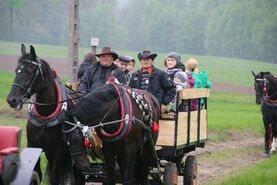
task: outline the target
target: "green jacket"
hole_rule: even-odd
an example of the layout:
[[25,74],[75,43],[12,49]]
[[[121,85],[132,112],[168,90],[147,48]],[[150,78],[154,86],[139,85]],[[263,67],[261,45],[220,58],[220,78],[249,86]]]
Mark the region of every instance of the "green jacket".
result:
[[211,88],[212,84],[208,79],[208,75],[207,75],[206,71],[199,71],[199,73],[197,74],[193,73],[193,72],[191,73],[194,79],[195,83],[194,88]]

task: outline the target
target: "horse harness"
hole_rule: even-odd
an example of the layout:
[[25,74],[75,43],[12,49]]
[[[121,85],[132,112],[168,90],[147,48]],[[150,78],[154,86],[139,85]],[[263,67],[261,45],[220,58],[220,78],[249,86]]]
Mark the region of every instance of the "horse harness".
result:
[[[148,98],[140,93],[140,90],[135,90],[122,85],[112,78],[110,78],[107,82],[108,85],[112,85],[116,91],[117,95],[118,94],[121,113],[121,119],[117,121],[102,123],[102,121],[97,125],[96,126],[106,125],[120,122],[120,126],[119,127],[116,131],[112,133],[108,133],[104,131],[103,127],[100,127],[100,134],[105,137],[103,137],[103,140],[106,141],[113,142],[121,139],[125,137],[130,131],[134,123],[138,125],[148,132],[150,132],[153,125],[153,112],[152,107]],[[143,116],[143,120],[140,120],[133,116],[133,108],[131,100],[131,98],[133,98],[141,111],[142,111]],[[108,115],[110,111],[109,110],[102,120],[104,120],[107,115]],[[148,122],[148,125],[144,124]],[[110,110],[113,108],[111,106]]]
[[[108,122],[102,122],[108,115],[114,107],[112,105],[111,107],[101,121],[97,124],[93,126],[87,126],[86,124],[82,124],[75,118],[76,123],[72,123],[68,121],[64,122],[73,126],[71,129],[62,131],[67,134],[77,128],[81,129],[86,140],[90,137],[91,133],[95,133],[96,129],[99,129],[101,135],[103,140],[109,142],[114,142],[124,138],[130,131],[134,123],[143,128],[146,132],[151,133],[151,131],[157,132],[158,128],[157,123],[153,121],[153,111],[152,106],[149,99],[141,93],[141,90],[133,89],[127,87],[120,84],[115,80],[111,78],[107,82],[106,84],[111,85],[115,88],[118,97],[115,101],[119,100],[121,112],[121,118],[122,119]],[[131,101],[131,98],[133,98],[141,111],[143,115],[143,120],[140,120],[133,116],[133,109]],[[108,133],[104,131],[103,127],[117,123],[121,123],[116,131],[112,133]],[[86,146],[88,146],[91,144],[87,143]]]
[[[28,111],[28,118],[30,122],[34,125],[38,127],[43,127],[45,128],[52,127],[60,123],[62,112],[67,110],[67,102],[68,100],[66,91],[64,86],[61,81],[59,77],[55,76],[55,80],[54,78],[57,93],[58,97],[58,101],[54,103],[57,105],[55,111],[49,115],[47,116],[43,116],[38,113],[36,107],[37,103],[36,102],[36,98],[34,95],[32,98],[32,103],[29,104]],[[47,105],[49,104],[44,104]]]

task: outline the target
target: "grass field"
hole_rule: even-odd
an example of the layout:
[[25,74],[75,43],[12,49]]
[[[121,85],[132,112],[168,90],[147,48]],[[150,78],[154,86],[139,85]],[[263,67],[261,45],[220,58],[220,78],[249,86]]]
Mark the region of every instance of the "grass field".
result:
[[276,185],[277,157],[275,156],[274,156],[265,161],[254,166],[250,168],[244,168],[237,172],[227,177],[223,177],[219,182],[214,182],[210,185]]
[[[252,61],[239,59],[229,58],[216,57],[206,56],[196,56],[181,54],[182,62],[185,62],[189,57],[194,57],[200,61],[199,69],[208,71],[209,79],[214,82],[226,82],[240,84],[246,86],[253,86],[253,78],[251,73],[251,69],[256,72],[265,71],[271,71],[272,73],[277,75],[277,64],[266,63],[257,61]],[[42,57],[46,56],[59,57],[67,58],[67,47],[61,46],[53,46],[47,45],[33,44],[36,50],[38,56]],[[0,41],[0,55],[20,55],[20,43],[8,42]],[[164,68],[163,63],[166,53],[159,53],[155,61],[156,66],[162,69]],[[137,59],[137,52],[122,51],[118,51],[118,55],[130,55]],[[81,48],[79,52],[80,62],[83,57],[90,49],[88,48]],[[139,67],[138,60],[136,66]],[[26,43],[25,45],[27,46],[30,44]]]

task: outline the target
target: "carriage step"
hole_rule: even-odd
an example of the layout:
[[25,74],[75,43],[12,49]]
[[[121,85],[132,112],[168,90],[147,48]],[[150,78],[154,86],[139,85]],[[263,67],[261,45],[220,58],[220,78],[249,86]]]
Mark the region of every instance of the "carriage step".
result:
[[[90,167],[86,168],[83,169],[82,174],[84,177],[86,182],[108,182],[108,174],[107,165],[103,163],[91,163]],[[121,182],[120,178],[120,174],[119,170],[116,170],[117,178],[116,182],[119,183]]]

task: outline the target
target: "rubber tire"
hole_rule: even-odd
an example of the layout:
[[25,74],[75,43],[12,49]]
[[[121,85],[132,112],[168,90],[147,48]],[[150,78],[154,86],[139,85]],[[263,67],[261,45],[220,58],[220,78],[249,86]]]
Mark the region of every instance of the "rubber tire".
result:
[[39,176],[37,172],[33,171],[32,173],[31,182],[30,180],[30,185],[39,185],[40,184],[40,180]]
[[175,163],[170,162],[166,164],[165,167],[163,178],[163,184],[168,185],[178,185],[178,171]]
[[191,155],[190,155],[188,156],[187,157],[185,163],[184,169],[183,180],[183,184],[186,185],[197,185],[197,177],[198,179],[197,170],[198,172],[197,160],[195,156]]

